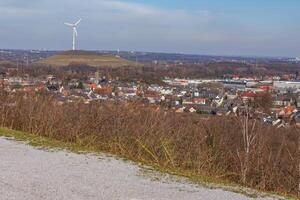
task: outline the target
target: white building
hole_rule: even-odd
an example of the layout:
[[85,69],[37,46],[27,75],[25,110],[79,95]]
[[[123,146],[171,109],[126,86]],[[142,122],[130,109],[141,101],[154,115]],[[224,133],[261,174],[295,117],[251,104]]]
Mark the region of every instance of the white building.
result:
[[300,81],[274,81],[273,85],[274,87],[275,88],[281,90],[295,90],[300,89]]

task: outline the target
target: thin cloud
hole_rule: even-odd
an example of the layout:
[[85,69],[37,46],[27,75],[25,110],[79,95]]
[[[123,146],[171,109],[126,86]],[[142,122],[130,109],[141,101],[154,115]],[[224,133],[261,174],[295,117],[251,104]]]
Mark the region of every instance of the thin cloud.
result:
[[114,49],[154,51],[163,51],[212,54],[220,53],[225,55],[228,51],[232,54],[252,54],[261,53],[261,47],[265,40],[268,44],[269,54],[278,53],[275,49],[279,40],[287,42],[281,46],[284,53],[290,52],[289,47],[295,48],[295,43],[300,42],[296,34],[290,34],[288,29],[283,33],[274,34],[274,28],[268,26],[262,27],[252,27],[251,25],[243,22],[229,13],[215,13],[205,8],[191,9],[170,9],[118,0],[55,0],[0,0],[0,23],[3,27],[0,31],[1,48],[35,48],[58,49],[68,49],[70,45],[70,31],[62,23],[66,21],[75,21],[82,17],[83,21],[79,28],[78,46],[82,49]]

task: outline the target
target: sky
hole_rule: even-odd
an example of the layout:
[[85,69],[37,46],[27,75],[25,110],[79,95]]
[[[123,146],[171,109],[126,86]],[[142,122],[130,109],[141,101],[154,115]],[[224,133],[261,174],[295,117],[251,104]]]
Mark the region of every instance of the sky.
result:
[[300,23],[297,23],[300,18],[300,0],[295,0],[0,0],[0,49],[32,49],[65,50],[72,49],[72,30],[63,24],[66,22],[74,22],[81,18],[83,19],[78,28],[78,48],[86,50],[115,50],[182,53],[210,55],[283,56],[294,56],[300,57]]

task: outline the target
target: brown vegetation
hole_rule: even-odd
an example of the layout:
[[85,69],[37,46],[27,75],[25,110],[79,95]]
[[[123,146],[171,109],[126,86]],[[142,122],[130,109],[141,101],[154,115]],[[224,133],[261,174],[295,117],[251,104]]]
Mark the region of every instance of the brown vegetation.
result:
[[135,66],[135,63],[109,54],[102,54],[84,51],[67,51],[69,52],[64,52],[60,54],[52,56],[43,60],[39,61],[38,64],[49,66],[58,67],[64,67],[72,65],[78,66],[79,65],[95,67],[112,67],[112,68],[116,67],[131,66]]
[[276,129],[270,126],[266,126],[250,118],[246,115],[240,118],[232,117],[216,117],[208,119],[204,119],[198,115],[166,113],[161,111],[155,111],[132,104],[106,103],[97,102],[89,104],[77,103],[59,105],[53,96],[39,95],[29,95],[19,94],[9,95],[5,93],[0,93],[0,126],[6,127],[81,145],[93,147],[100,151],[105,151],[167,170],[195,177],[211,177],[216,180],[228,181],[263,190],[294,195],[298,195],[300,158],[299,130],[295,128],[285,129]]

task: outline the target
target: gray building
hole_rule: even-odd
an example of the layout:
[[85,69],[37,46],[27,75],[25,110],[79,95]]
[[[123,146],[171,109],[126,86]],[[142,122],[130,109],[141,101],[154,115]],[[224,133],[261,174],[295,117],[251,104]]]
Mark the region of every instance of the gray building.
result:
[[292,92],[296,91],[300,89],[300,81],[274,81],[273,85],[275,89],[277,89],[281,91],[287,91]]

